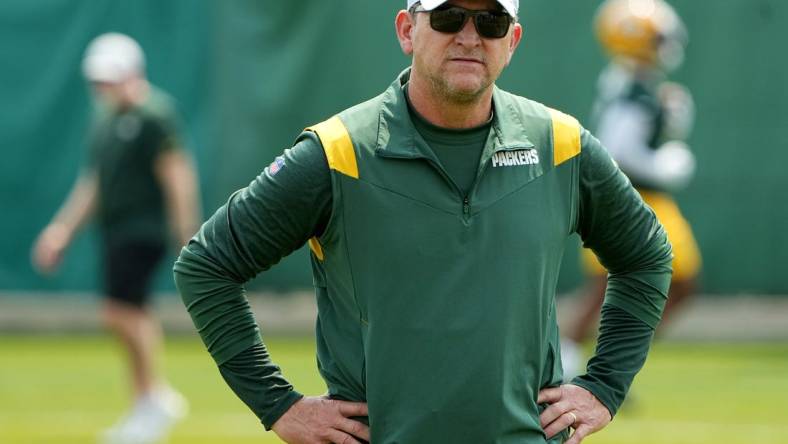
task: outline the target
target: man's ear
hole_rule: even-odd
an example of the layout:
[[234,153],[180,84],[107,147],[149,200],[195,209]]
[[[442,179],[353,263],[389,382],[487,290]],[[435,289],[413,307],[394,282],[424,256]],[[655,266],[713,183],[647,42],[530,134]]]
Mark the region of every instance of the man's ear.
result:
[[413,51],[412,33],[413,33],[415,25],[412,14],[405,10],[400,10],[395,19],[395,27],[398,40],[404,54],[411,55]]
[[507,59],[507,65],[508,65],[514,53],[522,39],[523,34],[524,30],[520,23],[515,23],[513,28],[510,42],[509,47],[509,53]]

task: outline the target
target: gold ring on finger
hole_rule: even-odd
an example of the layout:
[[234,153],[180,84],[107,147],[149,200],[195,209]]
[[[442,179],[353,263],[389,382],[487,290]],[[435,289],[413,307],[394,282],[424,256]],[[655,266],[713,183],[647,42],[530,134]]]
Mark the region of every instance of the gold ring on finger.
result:
[[577,423],[578,419],[575,413],[570,411],[566,413],[571,416],[572,419],[571,426],[573,426]]

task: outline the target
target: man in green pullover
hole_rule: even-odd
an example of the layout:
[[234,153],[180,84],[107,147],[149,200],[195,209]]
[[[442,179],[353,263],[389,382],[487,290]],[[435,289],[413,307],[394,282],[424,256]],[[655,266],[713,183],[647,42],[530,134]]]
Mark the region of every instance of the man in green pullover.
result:
[[[523,34],[517,19],[518,0],[409,0],[396,17],[397,38],[413,63],[383,94],[303,131],[295,143],[246,188],[234,193],[191,241],[175,264],[175,280],[192,318],[226,382],[269,428],[287,443],[464,444],[578,442],[606,425],[619,408],[635,374],[642,366],[664,306],[671,273],[671,250],[661,225],[599,143],[570,116],[498,89],[493,83],[510,60]],[[316,326],[318,367],[329,388],[326,397],[305,397],[293,389],[268,354],[244,294],[244,283],[308,241],[319,313]],[[555,290],[566,237],[577,232],[610,272],[597,351],[584,374],[563,386],[555,308]]]

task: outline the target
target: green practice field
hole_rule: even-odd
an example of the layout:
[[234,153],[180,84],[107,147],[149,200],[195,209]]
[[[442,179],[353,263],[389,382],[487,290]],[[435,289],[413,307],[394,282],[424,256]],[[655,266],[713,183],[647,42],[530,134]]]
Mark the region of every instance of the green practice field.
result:
[[[584,441],[590,443],[690,444],[788,443],[788,344],[733,345],[683,344],[662,343],[655,346],[647,365],[636,381],[631,399],[613,423],[604,431]],[[110,425],[122,412],[128,395],[124,386],[122,358],[109,339],[87,336],[0,336],[0,444],[59,443],[92,443],[101,429]],[[213,363],[196,338],[183,337],[170,340],[167,345],[167,365],[169,378],[191,401],[191,415],[176,426],[169,440],[171,444],[231,443],[278,443],[277,437],[264,431],[255,418],[224,384]],[[268,340],[271,351],[295,385],[305,393],[320,394],[325,389],[315,370],[312,339],[278,338]]]

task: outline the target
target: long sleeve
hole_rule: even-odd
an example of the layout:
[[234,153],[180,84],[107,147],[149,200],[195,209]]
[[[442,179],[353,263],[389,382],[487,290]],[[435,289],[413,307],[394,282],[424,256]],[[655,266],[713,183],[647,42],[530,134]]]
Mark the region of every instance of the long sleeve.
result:
[[223,378],[233,391],[258,417],[268,431],[273,425],[289,408],[292,404],[301,399],[302,395],[294,390],[290,384],[280,375],[279,368],[272,363],[266,347],[262,343],[253,346],[230,359],[219,366],[219,370]]
[[575,379],[573,383],[584,387],[596,395],[614,415],[622,403],[635,375],[643,366],[654,331],[661,318],[670,284],[672,252],[665,231],[650,208],[644,204],[637,192],[595,138],[583,131],[583,148],[580,161],[580,213],[578,229],[585,246],[592,249],[609,272],[608,281],[597,349],[588,366],[588,373]]
[[294,147],[285,151],[247,187],[236,192],[201,228],[197,235],[183,248],[174,268],[176,286],[201,337],[228,384],[254,411],[268,428],[300,397],[271,360],[261,338],[260,332],[245,295],[244,283],[303,245],[311,237],[321,233],[330,215],[331,201],[331,180],[324,152],[317,138],[310,133],[304,133]]
[[595,354],[588,363],[587,374],[579,376],[572,381],[573,384],[581,386],[592,392],[607,408],[614,416],[622,404],[636,374],[644,366],[654,333],[654,329],[625,311],[610,304],[604,304],[601,311],[600,334],[597,342]]

